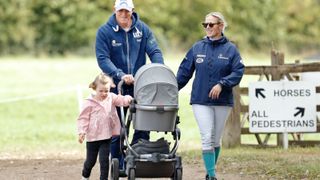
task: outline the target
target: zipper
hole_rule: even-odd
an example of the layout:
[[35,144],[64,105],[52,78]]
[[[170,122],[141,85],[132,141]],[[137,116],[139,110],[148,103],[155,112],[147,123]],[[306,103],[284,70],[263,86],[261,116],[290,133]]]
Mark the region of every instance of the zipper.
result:
[[126,37],[127,51],[127,58],[128,70],[128,74],[131,74],[130,71],[131,68],[129,54],[129,43],[128,36],[128,32],[126,32]]

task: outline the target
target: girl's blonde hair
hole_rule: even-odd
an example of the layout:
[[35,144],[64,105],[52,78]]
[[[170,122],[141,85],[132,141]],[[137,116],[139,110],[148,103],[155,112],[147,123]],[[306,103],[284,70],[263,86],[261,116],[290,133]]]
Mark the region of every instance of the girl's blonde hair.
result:
[[112,87],[115,87],[115,85],[112,78],[104,73],[101,73],[97,76],[96,76],[95,80],[91,83],[89,84],[89,88],[93,88],[91,89],[96,90],[97,85],[100,84],[105,85],[109,83],[110,83],[111,88]]

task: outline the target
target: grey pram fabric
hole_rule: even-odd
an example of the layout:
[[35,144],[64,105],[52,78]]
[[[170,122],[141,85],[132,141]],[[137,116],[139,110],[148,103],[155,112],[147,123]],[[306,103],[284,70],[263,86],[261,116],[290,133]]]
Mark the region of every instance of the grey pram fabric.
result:
[[175,75],[168,67],[162,64],[155,63],[151,63],[143,66],[138,70],[135,76],[134,89],[134,95],[136,102],[136,111],[135,115],[133,119],[133,125],[134,129],[138,130],[153,131],[164,131],[166,132],[175,130],[176,117],[178,109],[178,87]]
[[162,64],[152,63],[153,64],[148,64],[140,68],[136,74],[135,79],[134,91],[134,95],[135,99],[139,105],[178,105],[178,88],[176,78],[170,69],[166,66]]

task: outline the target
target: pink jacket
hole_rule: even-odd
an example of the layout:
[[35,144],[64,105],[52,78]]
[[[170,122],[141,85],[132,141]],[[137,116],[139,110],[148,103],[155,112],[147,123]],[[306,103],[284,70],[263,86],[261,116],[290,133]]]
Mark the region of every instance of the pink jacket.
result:
[[105,100],[100,102],[96,100],[91,97],[84,100],[82,110],[77,120],[78,134],[82,133],[86,134],[86,139],[88,142],[108,139],[112,137],[112,135],[119,135],[121,126],[119,118],[116,110],[116,106],[128,106],[132,98],[129,96],[116,95],[116,94],[110,92],[108,96]]

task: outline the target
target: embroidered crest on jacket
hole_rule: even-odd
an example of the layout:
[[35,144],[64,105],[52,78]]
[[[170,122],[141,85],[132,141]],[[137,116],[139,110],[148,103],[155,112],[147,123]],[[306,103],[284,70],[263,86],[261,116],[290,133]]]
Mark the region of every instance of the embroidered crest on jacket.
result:
[[203,63],[204,59],[202,58],[197,58],[196,61],[196,63]]
[[143,34],[136,26],[135,29],[137,31],[133,32],[134,39],[135,38],[137,39],[142,38]]
[[204,62],[204,58],[207,56],[203,54],[198,54],[197,53],[196,58],[197,56],[196,63],[203,63]]

